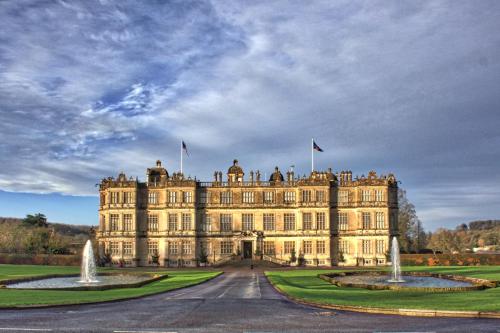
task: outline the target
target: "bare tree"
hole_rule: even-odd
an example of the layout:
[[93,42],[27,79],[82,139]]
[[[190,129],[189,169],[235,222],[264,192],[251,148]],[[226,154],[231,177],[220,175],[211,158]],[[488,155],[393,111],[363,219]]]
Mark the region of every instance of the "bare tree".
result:
[[426,246],[427,240],[427,236],[421,222],[416,213],[415,207],[408,199],[406,195],[406,191],[402,189],[399,189],[398,194],[399,211],[398,220],[398,227],[400,235],[399,240],[401,249],[406,252],[417,252]]

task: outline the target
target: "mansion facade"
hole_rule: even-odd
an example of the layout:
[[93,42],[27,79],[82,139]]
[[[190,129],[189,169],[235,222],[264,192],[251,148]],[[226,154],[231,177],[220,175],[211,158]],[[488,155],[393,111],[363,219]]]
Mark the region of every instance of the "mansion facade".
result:
[[100,184],[99,224],[97,235],[100,256],[105,256],[113,262],[133,266],[159,265],[168,267],[195,266],[201,263],[214,264],[237,258],[251,258],[255,260],[264,260],[287,265],[329,266],[336,265],[386,265],[391,237],[397,234],[398,199],[397,195],[398,187],[394,175],[378,176],[373,170],[366,176],[353,178],[351,171],[344,171],[334,174],[330,169],[324,172],[314,171],[308,176],[296,177],[293,171],[288,171],[284,176],[277,167],[268,180],[263,180],[259,171],[250,171],[247,180],[236,159],[224,178],[221,171],[214,172],[214,181],[206,182],[184,177],[180,172],[170,175],[158,160],[155,167],[147,169],[147,182],[140,182],[121,173],[116,179],[112,177],[103,179]]

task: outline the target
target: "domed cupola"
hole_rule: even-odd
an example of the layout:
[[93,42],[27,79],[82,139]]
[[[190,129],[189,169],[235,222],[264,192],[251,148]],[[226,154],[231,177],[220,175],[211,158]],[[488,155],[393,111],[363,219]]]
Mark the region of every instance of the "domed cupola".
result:
[[229,168],[227,174],[229,183],[230,182],[242,182],[243,180],[244,173],[242,168],[238,165],[238,160],[235,159],[233,162],[233,165]]
[[280,172],[278,167],[276,165],[275,170],[271,175],[269,179],[270,182],[280,182],[284,181],[284,178],[281,172]]
[[166,169],[162,167],[161,161],[157,159],[156,166],[156,167],[147,169],[147,177],[148,183],[157,184],[167,179],[168,179],[169,175]]

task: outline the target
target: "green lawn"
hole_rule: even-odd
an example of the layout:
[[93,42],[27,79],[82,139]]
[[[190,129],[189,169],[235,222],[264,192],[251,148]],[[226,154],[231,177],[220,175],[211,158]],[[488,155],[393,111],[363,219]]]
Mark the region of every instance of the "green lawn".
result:
[[[329,272],[329,270],[289,270],[287,271],[270,271],[266,273],[271,282],[290,296],[314,302],[326,304],[360,306],[371,307],[417,309],[442,310],[496,311],[500,311],[500,287],[477,291],[436,293],[383,290],[370,290],[358,288],[350,288],[338,287],[318,278],[317,275]],[[404,271],[426,271],[440,273],[462,275],[500,281],[500,266],[458,267],[425,267],[404,267]]]
[[[154,294],[184,287],[200,283],[220,274],[222,272],[208,271],[184,270],[180,271],[154,270],[157,273],[166,273],[170,276],[166,279],[148,284],[139,288],[132,288],[114,289],[99,291],[61,291],[0,289],[0,307],[27,306],[65,304],[75,304],[123,299],[128,298]],[[17,265],[0,265],[0,280],[24,277],[29,276],[53,274],[70,274],[79,272],[79,267],[49,266]],[[141,271],[148,272],[147,268],[132,271]],[[112,271],[109,268],[104,271]]]

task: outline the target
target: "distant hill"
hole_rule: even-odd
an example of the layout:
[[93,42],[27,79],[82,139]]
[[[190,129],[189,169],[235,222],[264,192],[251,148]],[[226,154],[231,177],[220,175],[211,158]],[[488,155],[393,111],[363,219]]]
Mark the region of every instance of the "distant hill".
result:
[[[85,236],[89,235],[90,230],[92,226],[84,225],[77,225],[67,224],[61,223],[49,222],[49,227],[53,228],[57,233],[62,235],[69,236],[81,236],[79,235]],[[22,219],[20,218],[4,217],[0,217],[0,224],[9,224],[13,226],[18,226],[22,224]]]

